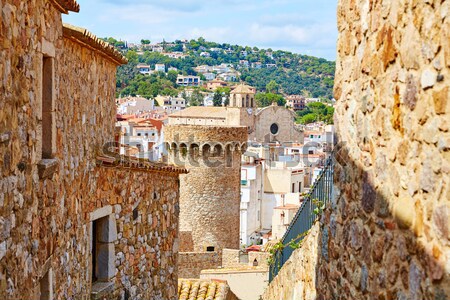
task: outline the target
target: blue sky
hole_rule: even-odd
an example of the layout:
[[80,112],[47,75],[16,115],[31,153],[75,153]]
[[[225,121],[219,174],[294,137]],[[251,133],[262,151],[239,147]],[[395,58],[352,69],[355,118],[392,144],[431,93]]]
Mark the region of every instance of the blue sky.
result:
[[284,50],[321,57],[335,61],[337,32],[336,25],[336,0],[177,0],[78,0],[82,10],[78,13],[71,13],[63,18],[64,22],[87,28],[99,37],[110,36],[130,42],[137,42],[144,38],[156,42],[164,40],[171,41],[178,39],[195,39],[201,36],[208,40],[217,42]]

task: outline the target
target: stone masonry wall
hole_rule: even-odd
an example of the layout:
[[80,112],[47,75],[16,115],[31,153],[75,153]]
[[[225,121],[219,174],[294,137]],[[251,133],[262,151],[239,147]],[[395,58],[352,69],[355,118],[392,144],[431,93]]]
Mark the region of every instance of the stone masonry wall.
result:
[[199,278],[202,270],[209,269],[215,269],[221,266],[222,262],[221,257],[218,252],[180,252],[178,258],[178,271],[179,269],[178,278]]
[[[117,240],[115,244],[115,277],[111,280],[115,282],[115,289],[112,295],[121,299],[127,294],[133,299],[176,299],[178,274],[177,273],[178,247],[178,195],[179,185],[178,176],[161,173],[151,173],[127,170],[126,168],[99,168],[96,177],[97,190],[94,198],[86,203],[86,207],[84,211],[91,212],[97,208],[111,205],[115,216],[117,229]],[[137,215],[133,217],[133,209],[137,209]],[[96,186],[94,181],[91,186]]]
[[303,241],[301,247],[293,252],[290,258],[283,266],[277,275],[266,289],[263,295],[263,300],[292,300],[296,299],[309,300],[313,300],[317,299],[317,293],[316,286],[322,284],[316,282],[317,265],[320,252],[318,248],[319,243],[320,229],[319,223],[317,222]]
[[[319,251],[315,274],[317,299],[448,299],[450,292],[450,116],[450,1],[364,1],[340,0],[338,7],[338,54],[335,85],[336,110],[335,121],[339,145],[336,150],[335,182],[336,196],[322,217],[319,238],[315,249],[297,249],[289,261],[295,264],[295,257],[301,254],[308,255],[308,251]],[[292,277],[287,266],[274,280],[268,289],[269,294],[277,289],[292,290],[291,282],[281,288],[281,282]],[[310,275],[302,275],[303,268],[295,272],[300,275],[299,282],[306,283]]]
[[[198,126],[192,125],[170,125],[165,127],[165,137],[169,147],[169,162],[189,169],[189,174],[180,176],[180,230],[188,241],[181,241],[182,246],[187,246],[180,251],[187,251],[192,249],[190,245],[193,245],[193,251],[204,252],[208,246],[214,247],[214,251],[220,251],[224,248],[239,249],[239,218],[240,196],[240,156],[246,147],[247,131],[245,127]],[[204,159],[204,155],[211,155],[215,145],[220,145],[222,153],[217,156]],[[205,153],[204,146],[209,144],[210,150]],[[192,149],[193,144],[197,146],[197,150]],[[187,150],[181,150],[184,144]]]
[[323,249],[318,280],[319,292],[323,299],[338,298],[419,299],[443,299],[450,294],[450,131],[450,1],[362,1],[340,0],[338,7],[338,27],[339,33],[335,91],[337,101],[335,121],[340,149],[336,155],[335,182],[340,193],[330,215],[326,216],[322,233]]
[[[177,272],[176,267],[178,241],[177,237],[179,184],[177,172],[144,171],[122,167],[111,169],[96,166],[96,158],[102,151],[103,143],[114,140],[115,107],[114,102],[116,64],[100,53],[86,48],[74,41],[63,38],[61,16],[49,1],[18,1],[2,0],[0,4],[1,23],[0,34],[0,299],[33,299],[39,296],[41,279],[51,269],[50,279],[54,299],[81,299],[90,297],[92,264],[91,217],[97,210],[110,211],[116,231],[110,231],[113,242],[113,266],[107,265],[111,272],[110,282],[114,283],[109,298],[129,296],[133,299],[176,299]],[[54,91],[55,139],[54,170],[45,177],[40,176],[42,138],[42,61],[44,55],[54,57]],[[132,219],[133,211],[137,206],[137,219]]]
[[238,249],[223,249],[222,252],[222,268],[228,268],[239,267],[241,266],[240,259],[240,250]]

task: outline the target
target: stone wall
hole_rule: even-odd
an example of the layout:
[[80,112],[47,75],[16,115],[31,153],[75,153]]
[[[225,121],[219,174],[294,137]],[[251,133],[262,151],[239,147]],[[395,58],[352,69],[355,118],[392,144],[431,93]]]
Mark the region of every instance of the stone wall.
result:
[[241,266],[240,261],[240,250],[238,249],[223,249],[222,254],[222,265],[220,265],[224,268],[228,268],[239,267]]
[[[230,127],[183,125],[170,125],[165,127],[165,136],[169,153],[169,162],[189,169],[189,174],[180,176],[180,230],[188,241],[181,241],[182,245],[186,247],[181,250],[188,250],[193,243],[193,251],[204,252],[209,247],[214,247],[213,251],[220,251],[224,248],[239,249],[240,168],[240,161],[241,153],[246,150],[247,132],[246,127]],[[222,149],[217,153],[213,152],[216,146]]]
[[[287,108],[274,105],[272,105],[259,110],[255,117],[255,131],[250,135],[249,140],[255,140],[259,142],[275,142],[277,141],[282,143],[287,142],[294,142],[303,143],[304,139],[303,131],[297,130],[295,123],[295,113]],[[271,129],[272,124],[276,124],[278,128],[275,134],[272,134]]]
[[[362,1],[340,0],[338,7],[338,54],[335,87],[336,109],[335,120],[339,145],[336,152],[335,180],[337,196],[323,217],[317,248],[321,251],[317,262],[316,285],[318,299],[447,299],[450,294],[450,136],[449,128],[450,112],[450,32],[450,1]],[[273,282],[291,277],[283,272]],[[296,252],[307,251],[299,248]]]
[[319,223],[317,222],[302,242],[301,248],[295,250],[287,262],[283,266],[277,275],[263,293],[263,300],[292,300],[296,299],[311,300],[317,299],[317,295],[316,286],[322,283],[316,283],[317,266],[320,253],[318,247],[319,243],[320,229]]
[[270,253],[268,252],[264,252],[252,251],[248,253],[248,262],[249,266],[252,266],[254,262],[255,258],[258,264],[258,267],[263,268],[269,267],[268,262],[269,257],[270,259]]
[[178,249],[178,195],[179,185],[178,176],[162,173],[133,171],[120,168],[106,169],[100,167],[97,176],[97,195],[96,199],[91,200],[86,210],[90,212],[99,207],[99,200],[102,202],[100,207],[112,205],[117,227],[117,240],[115,244],[115,257],[114,261],[116,272],[114,280],[115,284],[114,295],[122,297],[127,294],[133,299],[176,299],[176,289],[178,276],[177,271]]
[[221,266],[222,262],[221,255],[217,252],[180,252],[178,258],[178,278],[199,278],[201,270],[210,269],[215,269]]
[[[98,246],[108,248],[104,257],[99,254],[99,265],[110,283],[107,297],[126,296],[136,299],[175,299],[177,295],[177,250],[179,169],[156,167],[152,171],[126,167],[106,168],[98,165],[97,157],[101,154],[104,143],[114,140],[115,104],[115,75],[117,64],[109,55],[79,42],[75,37],[64,35],[60,12],[49,1],[0,1],[1,20],[0,43],[0,184],[0,299],[33,299],[49,287],[54,299],[78,299],[90,297],[92,282],[93,221],[100,216],[108,217],[108,231],[97,239],[108,242]],[[52,94],[54,103],[49,115],[43,115],[43,56],[53,59],[52,86],[47,92]],[[44,119],[50,115],[53,120],[52,158],[43,160],[42,149],[47,137],[43,133]],[[92,37],[92,44],[99,42]]]
[[322,233],[325,250],[321,262],[318,281],[327,283],[319,286],[319,293],[326,299],[336,297],[418,299],[442,299],[444,295],[450,295],[450,215],[450,103],[450,32],[450,1],[402,1],[380,2],[340,0],[338,7],[338,27],[339,33],[335,93],[337,101],[335,121],[340,149],[336,155],[337,161],[335,180],[340,193],[331,214],[326,216]]

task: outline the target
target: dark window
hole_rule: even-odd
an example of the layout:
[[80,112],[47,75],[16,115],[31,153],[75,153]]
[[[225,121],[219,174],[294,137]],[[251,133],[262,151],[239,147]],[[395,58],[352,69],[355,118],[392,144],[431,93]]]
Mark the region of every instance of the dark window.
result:
[[46,300],[50,299],[51,293],[51,278],[49,278],[49,272],[51,271],[49,271],[41,278],[40,283],[40,295],[39,299],[42,300]]
[[53,62],[53,58],[47,57],[43,57],[42,80],[42,159],[48,159],[53,158],[54,152],[53,146],[54,142],[55,133],[53,128],[54,122],[53,102],[54,102],[53,88],[54,74]]
[[98,272],[97,271],[97,236],[98,224],[98,220],[97,220],[93,222],[92,229],[92,254],[91,252],[92,260],[92,282],[96,282],[98,278],[97,277]]
[[100,281],[104,282],[108,281],[112,277],[114,270],[110,267],[112,263],[113,256],[111,251],[115,251],[110,247],[111,244],[114,245],[110,233],[113,228],[110,227],[114,225],[109,222],[109,216],[108,216],[95,220],[92,223],[92,282]]
[[209,252],[214,252],[215,248],[214,246],[208,246],[207,248],[206,246],[206,251]]
[[292,183],[292,193],[296,192],[295,191],[295,183]]
[[270,127],[270,132],[274,135],[276,135],[278,133],[279,129],[278,125],[275,123],[273,123]]

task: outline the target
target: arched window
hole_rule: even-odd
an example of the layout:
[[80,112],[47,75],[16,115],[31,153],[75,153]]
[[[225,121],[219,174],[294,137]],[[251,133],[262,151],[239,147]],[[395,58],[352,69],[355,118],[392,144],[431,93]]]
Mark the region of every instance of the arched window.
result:
[[195,143],[191,144],[190,145],[190,150],[189,148],[190,152],[189,150],[191,157],[195,160],[197,160],[199,155],[199,145]]
[[232,167],[232,158],[233,160],[232,153],[232,147],[231,145],[227,145],[225,149],[226,166],[227,167]]
[[180,152],[183,157],[185,157],[187,154],[187,145],[185,143],[181,143],[180,146]]
[[202,149],[202,153],[203,159],[207,160],[210,156],[210,152],[211,148],[209,144],[204,144],[206,145],[203,145]]
[[223,154],[222,146],[219,144],[218,144],[214,146],[213,152],[213,156],[216,157],[222,156]]

